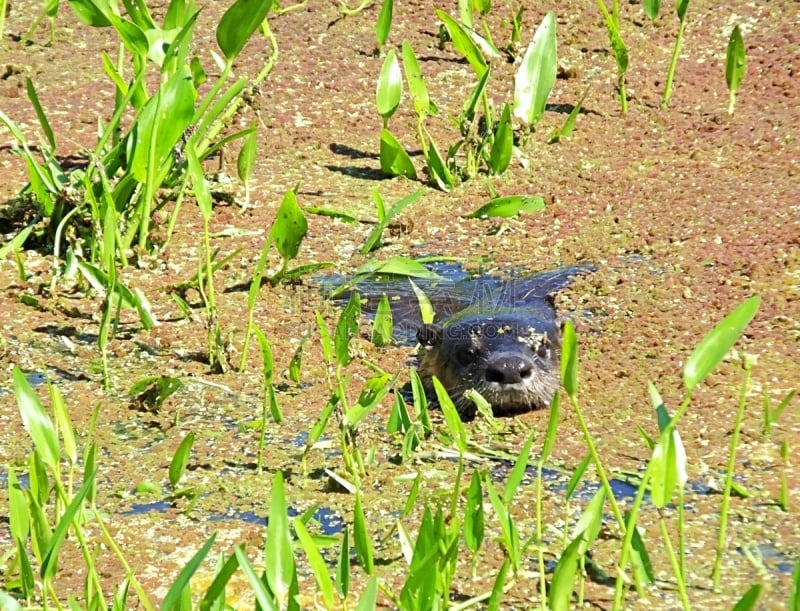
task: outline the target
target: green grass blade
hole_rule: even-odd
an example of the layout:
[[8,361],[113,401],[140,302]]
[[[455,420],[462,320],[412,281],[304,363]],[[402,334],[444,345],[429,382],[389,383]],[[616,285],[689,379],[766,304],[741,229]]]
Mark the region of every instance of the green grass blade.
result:
[[61,393],[57,386],[48,381],[48,387],[53,411],[57,427],[57,435],[60,434],[64,447],[64,451],[70,464],[74,466],[77,462],[77,446],[75,438],[75,432]]
[[160,607],[162,611],[172,611],[181,607],[183,598],[190,585],[190,580],[201,564],[210,550],[216,538],[216,533],[214,533],[203,546],[189,561],[180,572],[177,578],[170,588]]
[[244,136],[244,141],[237,159],[237,173],[239,177],[243,182],[247,182],[256,159],[257,151],[257,132],[254,126],[251,126],[246,136]]
[[40,124],[49,144],[51,149],[50,154],[54,154],[56,147],[56,142],[54,134],[42,107],[32,81],[30,77],[26,77],[26,82],[27,94],[33,106]]
[[44,409],[37,396],[19,367],[15,366],[13,372],[14,390],[23,423],[43,461],[49,467],[57,471],[60,457],[60,451],[58,437],[54,424]]
[[523,445],[512,469],[508,476],[503,493],[502,499],[505,504],[510,504],[519,487],[528,465],[532,445],[536,432],[532,430]]
[[10,532],[13,539],[20,541],[26,541],[30,531],[30,518],[24,493],[13,468],[9,466],[7,471],[8,487],[8,497],[9,503],[8,507]]
[[760,303],[760,296],[756,295],[741,303],[735,310],[714,327],[697,346],[687,361],[684,368],[684,382],[686,389],[690,392],[716,367],[743,333],[744,329],[756,314]]
[[251,564],[244,550],[241,546],[236,546],[234,553],[259,606],[262,611],[279,611],[282,607],[275,602],[272,595],[257,574]]
[[309,534],[301,520],[295,518],[293,521],[293,527],[298,539],[304,550],[308,559],[309,565],[319,588],[322,593],[322,598],[326,608],[331,610],[335,606],[337,599],[327,566],[315,543]]
[[84,499],[93,485],[96,474],[96,470],[88,474],[84,481],[82,486],[78,493],[74,496],[64,513],[61,517],[48,542],[47,548],[44,554],[41,565],[41,575],[43,579],[48,580],[54,576],[56,571],[57,557],[68,530],[72,523],[82,504]]

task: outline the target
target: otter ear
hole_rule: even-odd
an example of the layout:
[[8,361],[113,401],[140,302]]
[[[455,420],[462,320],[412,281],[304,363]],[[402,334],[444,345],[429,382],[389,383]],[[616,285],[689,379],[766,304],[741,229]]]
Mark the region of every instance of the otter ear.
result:
[[421,345],[434,347],[442,342],[442,329],[439,325],[433,324],[423,324],[417,331],[417,339]]

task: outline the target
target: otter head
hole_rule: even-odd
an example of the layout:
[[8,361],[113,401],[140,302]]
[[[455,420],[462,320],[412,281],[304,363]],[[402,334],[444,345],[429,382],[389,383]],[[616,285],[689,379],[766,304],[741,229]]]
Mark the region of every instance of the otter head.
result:
[[425,324],[416,334],[421,346],[419,372],[426,388],[432,396],[432,377],[436,376],[444,385],[463,419],[472,419],[477,411],[472,401],[462,395],[467,389],[475,389],[489,402],[495,415],[519,413],[547,406],[558,389],[560,381],[560,353],[562,320],[534,316],[524,310],[511,310],[503,312],[458,315],[443,325]]

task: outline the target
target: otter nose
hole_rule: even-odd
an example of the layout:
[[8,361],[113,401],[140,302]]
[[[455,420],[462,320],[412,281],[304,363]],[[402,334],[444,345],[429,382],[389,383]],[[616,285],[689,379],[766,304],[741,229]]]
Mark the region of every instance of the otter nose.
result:
[[533,371],[534,364],[530,360],[518,355],[503,355],[501,354],[492,359],[487,365],[486,374],[487,381],[502,384],[514,384],[519,383],[530,377]]

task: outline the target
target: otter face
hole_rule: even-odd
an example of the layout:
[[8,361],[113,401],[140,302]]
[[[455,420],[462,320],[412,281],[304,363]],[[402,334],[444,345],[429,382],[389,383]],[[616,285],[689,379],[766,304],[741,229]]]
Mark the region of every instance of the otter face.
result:
[[474,404],[463,396],[464,390],[475,389],[490,403],[495,415],[519,413],[547,406],[558,388],[560,381],[560,324],[554,320],[540,319],[523,310],[490,315],[457,316],[443,326],[425,325],[418,331],[418,339],[423,347],[420,354],[419,371],[427,390],[432,391],[431,377],[436,376],[444,385],[463,419],[472,419],[476,411]]

